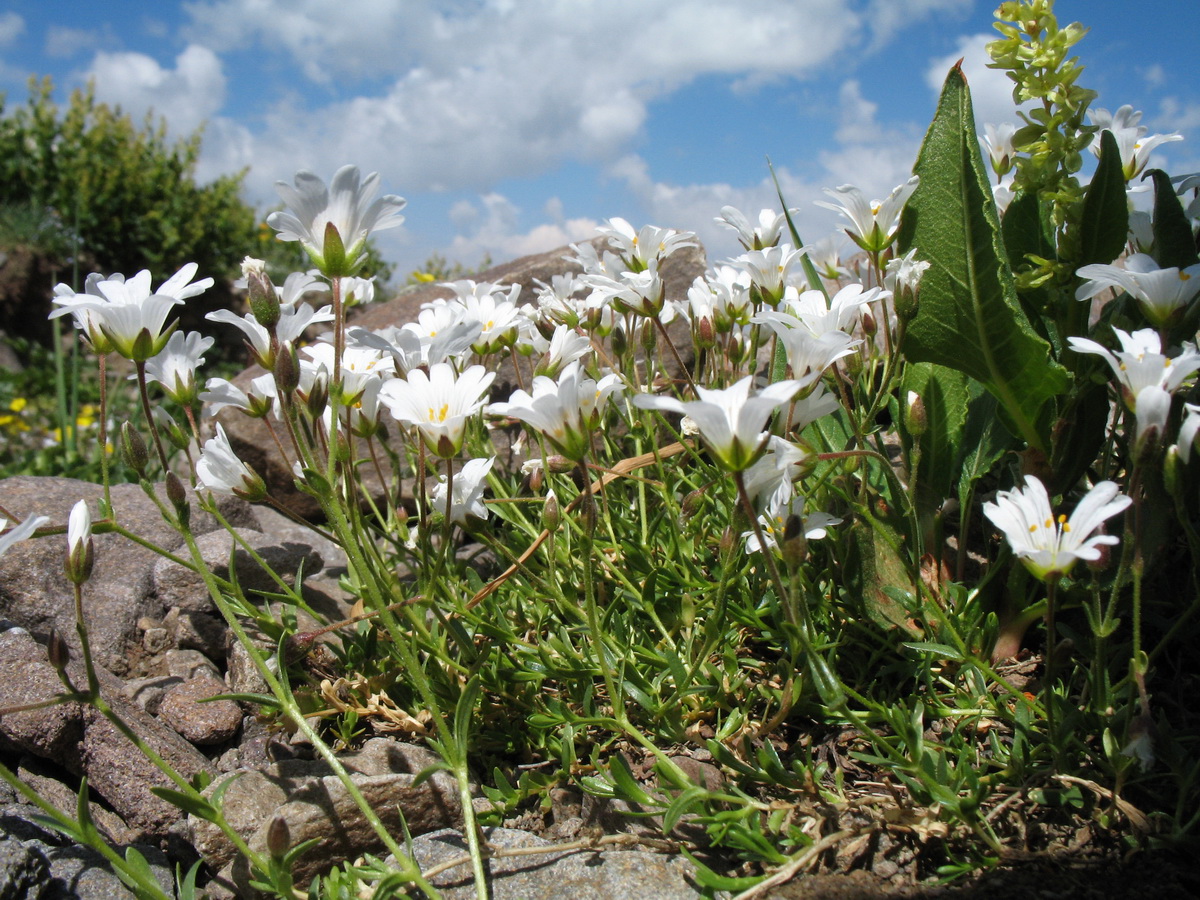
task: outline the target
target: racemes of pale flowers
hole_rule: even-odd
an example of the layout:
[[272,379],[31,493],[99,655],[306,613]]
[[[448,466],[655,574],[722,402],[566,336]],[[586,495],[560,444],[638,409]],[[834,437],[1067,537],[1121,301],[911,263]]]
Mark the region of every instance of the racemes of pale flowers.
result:
[[543,435],[559,453],[575,463],[584,460],[591,445],[592,434],[609,400],[625,388],[619,374],[609,374],[596,381],[586,376],[577,360],[565,366],[556,380],[543,375],[534,377],[531,393],[521,390],[514,391],[509,401],[489,404],[484,412],[490,416],[508,417],[522,421]]
[[1173,358],[1165,356],[1162,352],[1160,335],[1152,329],[1143,329],[1130,333],[1114,328],[1123,350],[1115,352],[1092,340],[1078,337],[1069,337],[1069,346],[1077,352],[1099,355],[1105,358],[1113,371],[1122,401],[1126,408],[1138,418],[1135,440],[1139,441],[1152,427],[1161,435],[1169,415],[1172,394],[1180,388],[1186,379],[1200,368],[1200,353],[1193,344],[1185,343],[1180,354]]
[[636,231],[628,221],[620,217],[610,219],[597,229],[600,234],[607,237],[610,245],[621,257],[630,271],[637,272],[645,270],[653,259],[660,261],[680,249],[697,246],[694,233],[647,225]]
[[[747,251],[760,250],[779,244],[781,231],[786,221],[786,215],[767,208],[760,210],[757,225],[751,225],[747,217],[739,210],[731,206],[721,207],[721,215],[714,220],[732,229],[737,233],[739,242]],[[792,210],[793,214],[799,210]]]
[[275,187],[288,209],[270,213],[266,222],[277,231],[279,240],[299,242],[322,273],[330,277],[353,276],[366,258],[366,242],[371,233],[399,226],[405,220],[400,213],[407,201],[392,193],[376,198],[379,188],[379,175],[373,172],[362,180],[357,166],[349,165],[338,169],[329,185],[310,171],[300,171],[295,176],[292,185],[278,181]]
[[250,467],[241,461],[234,452],[222,426],[219,422],[216,427],[216,435],[205,443],[200,456],[195,465],[196,475],[202,484],[211,491],[223,494],[232,494],[250,502],[260,501],[267,495],[263,479]]
[[852,185],[842,185],[835,189],[825,189],[826,193],[840,202],[815,201],[816,205],[837,212],[850,221],[845,230],[848,236],[862,249],[870,254],[878,254],[891,245],[896,235],[902,210],[919,185],[919,177],[914,175],[903,184],[895,188],[884,201],[874,200],[868,201],[860,189]]
[[1086,281],[1076,290],[1076,299],[1082,301],[1091,299],[1109,288],[1116,288],[1124,291],[1134,298],[1148,321],[1157,328],[1167,327],[1180,318],[1200,290],[1200,263],[1181,270],[1177,267],[1160,268],[1153,257],[1144,253],[1137,253],[1126,257],[1124,266],[1101,264],[1088,265],[1077,270],[1077,275]]
[[182,406],[190,407],[197,398],[196,371],[204,360],[204,354],[214,345],[214,338],[203,336],[197,332],[183,333],[177,331],[172,333],[163,350],[157,355],[146,362],[146,374],[149,380],[158,383],[166,394]]
[[769,435],[765,430],[766,422],[775,410],[792,400],[804,386],[801,382],[792,380],[775,382],[759,391],[753,391],[753,376],[747,376],[728,388],[712,389],[697,386],[698,401],[682,401],[674,397],[646,394],[639,394],[632,398],[633,405],[639,408],[678,413],[692,420],[710,451],[724,470],[742,473],[764,453]]
[[1062,515],[1055,517],[1044,484],[1034,476],[1026,475],[1024,488],[999,492],[995,501],[983,504],[983,512],[1004,534],[1014,553],[1034,576],[1043,581],[1051,580],[1067,574],[1078,560],[1093,561],[1101,557],[1100,546],[1118,544],[1117,536],[1095,533],[1105,521],[1126,509],[1132,502],[1129,497],[1121,494],[1116,483],[1105,481],[1095,485],[1079,502],[1069,517]]
[[51,313],[51,318],[73,312],[77,326],[89,333],[97,330],[113,350],[131,361],[144,362],[163,350],[175,325],[166,326],[166,319],[173,307],[213,286],[213,278],[207,278],[191,283],[198,267],[195,263],[188,263],[153,291],[149,270],[143,270],[127,280],[119,272],[99,281],[89,279],[85,293],[71,295],[57,290],[53,302],[61,308]]
[[0,556],[4,555],[12,546],[21,541],[28,539],[41,526],[51,521],[47,516],[28,516],[25,520],[6,531],[8,520],[0,515]]
[[387,380],[378,398],[396,420],[416,430],[430,451],[441,458],[453,458],[461,451],[468,419],[481,409],[485,401],[485,395],[496,375],[476,364],[457,376],[450,363],[439,363],[429,367],[428,374],[420,369],[411,370],[406,377]]
[[496,457],[486,458],[476,458],[469,460],[454,474],[452,487],[448,491],[449,478],[442,474],[431,495],[433,509],[454,523],[465,524],[468,516],[485,520],[489,514],[483,500],[486,478],[492,467]]

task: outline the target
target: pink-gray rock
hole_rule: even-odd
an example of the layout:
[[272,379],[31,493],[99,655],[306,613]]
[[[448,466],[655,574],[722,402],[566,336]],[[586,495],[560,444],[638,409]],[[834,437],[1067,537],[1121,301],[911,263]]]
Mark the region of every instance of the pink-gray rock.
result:
[[159,707],[158,718],[191,743],[198,746],[211,746],[224,743],[235,737],[241,727],[242,713],[237,703],[231,700],[214,700],[210,699],[226,692],[226,684],[212,674],[202,673],[167,690]]
[[[152,786],[173,786],[169,778],[132,745],[129,739],[94,707],[77,704],[62,704],[0,717],[0,744],[52,761],[77,776],[87,775],[90,787],[107,802],[136,834],[155,840],[172,838],[172,827],[183,819],[182,811],[151,793]],[[44,650],[24,630],[14,629],[0,635],[0,708],[38,702],[56,697],[63,690],[58,676],[47,660]],[[127,727],[187,780],[202,772],[216,775],[213,765],[189,743],[123,695],[123,683],[104,669],[97,668],[101,694]],[[77,656],[67,668],[75,686],[86,686],[86,675]]]
[[[552,843],[526,832],[502,828],[485,829],[484,840],[498,848],[546,849],[547,853],[491,858],[485,862],[491,897],[495,900],[616,900],[697,900],[702,894],[689,878],[695,868],[681,855],[666,855],[643,850],[557,851]],[[467,845],[461,834],[448,830],[416,837],[413,842],[414,860],[424,869],[466,856]],[[446,900],[472,900],[476,895],[469,865],[443,871],[432,880]]]
[[[151,572],[160,555],[113,532],[94,536],[95,564],[91,579],[83,586],[84,612],[97,662],[118,675],[152,675],[137,623],[144,617],[161,620],[166,610],[152,593]],[[64,535],[19,542],[0,559],[0,615],[22,626],[44,641],[53,627],[78,653],[72,587],[62,571],[66,544]],[[80,498],[88,502],[94,521],[99,521],[98,505],[103,493],[102,486],[67,478],[19,476],[0,481],[0,505],[13,516],[46,515],[55,524],[65,527],[71,509]],[[157,506],[134,484],[113,485],[111,495],[117,520],[130,531],[165,550],[174,552],[184,543],[180,535],[164,521]],[[253,522],[250,506],[238,501],[223,506],[225,516],[234,524],[248,526]],[[214,518],[201,512],[193,501],[192,530],[198,535],[219,527]]]

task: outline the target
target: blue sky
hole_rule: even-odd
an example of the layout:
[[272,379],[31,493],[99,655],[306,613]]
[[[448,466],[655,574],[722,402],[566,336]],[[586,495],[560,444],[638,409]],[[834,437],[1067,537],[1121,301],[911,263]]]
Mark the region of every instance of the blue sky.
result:
[[[807,242],[834,230],[836,215],[813,205],[825,188],[851,182],[880,197],[907,177],[948,67],[963,56],[980,123],[1014,120],[1009,82],[984,66],[996,0],[363,0],[198,0],[187,2],[10,0],[0,14],[0,85],[11,107],[25,100],[28,75],[52,75],[60,98],[92,78],[98,97],[141,118],[152,107],[180,137],[206,124],[200,179],[248,167],[246,200],[265,210],[277,202],[272,185],[306,167],[327,178],[345,162],[380,172],[386,189],[409,199],[405,227],[381,234],[378,243],[404,274],[435,251],[473,266],[487,253],[497,262],[592,236],[595,225],[612,216],[699,232],[713,261],[737,252],[727,232],[712,222],[724,204],[754,213],[775,201],[764,158],[772,159]],[[1197,0],[1058,0],[1059,23],[1080,20],[1092,30],[1076,49],[1087,70],[1080,82],[1100,92],[1096,106],[1141,108],[1151,133],[1179,132],[1186,140],[1164,145],[1152,162],[1177,174],[1200,170],[1200,87],[1193,65],[1200,12]]]

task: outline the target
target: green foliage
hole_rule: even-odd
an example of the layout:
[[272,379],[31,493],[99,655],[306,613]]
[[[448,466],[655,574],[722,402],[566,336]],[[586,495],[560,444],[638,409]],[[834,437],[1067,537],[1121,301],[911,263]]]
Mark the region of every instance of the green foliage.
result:
[[411,285],[440,282],[446,282],[470,278],[492,267],[492,258],[486,254],[475,267],[470,267],[459,261],[449,262],[445,256],[438,253],[430,255],[421,267],[408,275],[406,284]]
[[194,261],[206,275],[231,277],[254,240],[257,216],[241,199],[242,174],[223,176],[206,185],[197,185],[194,178],[201,140],[200,132],[173,144],[167,137],[165,123],[149,119],[139,128],[121,111],[95,101],[91,89],[73,92],[64,110],[54,104],[50,79],[31,81],[27,104],[8,111],[0,98],[0,207],[35,210],[53,220],[57,245],[76,245],[98,271],[132,273],[148,267],[159,279]]
[[[964,372],[997,396],[1013,432],[1044,453],[1048,449],[1045,404],[1068,386],[1066,372],[1052,360],[1049,345],[1033,328],[1018,301],[1000,237],[1000,225],[979,150],[969,92],[961,69],[955,67],[946,80],[938,109],[914,167],[922,182],[908,204],[899,240],[902,251],[915,246],[932,265],[921,284],[921,311],[908,328],[902,348],[909,361],[931,363]],[[947,383],[941,395],[961,393],[961,387]]]

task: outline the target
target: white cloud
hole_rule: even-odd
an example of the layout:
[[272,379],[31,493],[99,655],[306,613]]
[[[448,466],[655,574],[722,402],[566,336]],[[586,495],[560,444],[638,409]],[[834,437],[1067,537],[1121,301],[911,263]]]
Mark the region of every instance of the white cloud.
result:
[[190,133],[221,108],[224,102],[226,83],[220,59],[208,47],[192,44],[176,57],[174,69],[166,69],[150,56],[134,52],[98,52],[86,76],[94,79],[97,100],[121,107],[136,120],[152,108],[156,115],[165,116],[173,132],[179,135]]
[[1200,102],[1193,100],[1182,100],[1174,96],[1168,96],[1161,99],[1159,115],[1154,118],[1154,127],[1163,132],[1177,132],[1186,133],[1200,129]]
[[111,43],[111,35],[85,29],[53,25],[47,29],[44,48],[46,55],[51,58],[68,58],[76,55],[82,51],[95,49],[98,45]]
[[[480,207],[465,201],[458,202],[451,211],[451,219],[460,230],[445,254],[452,260],[473,266],[487,255],[496,263],[546,251],[594,237],[598,221],[589,218],[563,219],[560,215],[522,232],[517,225],[521,209],[501,194],[491,193],[479,197]],[[548,202],[548,212],[554,214],[554,200]]]
[[[714,0],[531,0],[515,3],[359,0],[349,16],[344,6],[317,0],[206,0],[185,5],[193,21],[186,34],[208,46],[281,54],[300,69],[312,87],[294,83],[262,118],[266,126],[255,133],[256,150],[243,161],[274,171],[302,166],[329,173],[349,158],[415,192],[463,189],[487,192],[499,179],[529,176],[567,159],[605,165],[623,156],[640,136],[652,103],[703,74],[727,76],[744,88],[782,77],[804,78],[824,70],[872,38],[917,18],[878,20],[850,0],[760,0],[753,5]],[[943,8],[952,0],[920,0],[922,16]],[[355,99],[324,99],[355,90]]]
[[14,12],[8,11],[0,15],[0,48],[10,47],[25,31],[25,21],[20,15]]

